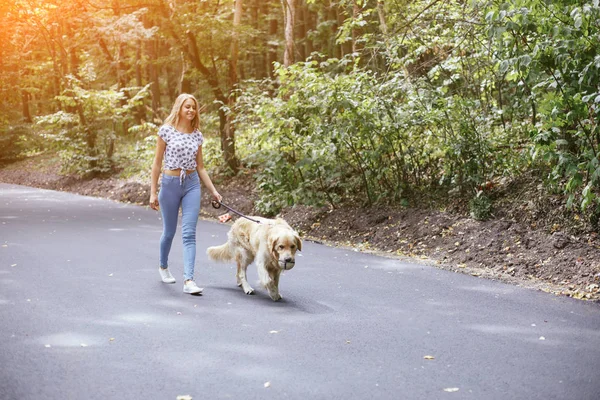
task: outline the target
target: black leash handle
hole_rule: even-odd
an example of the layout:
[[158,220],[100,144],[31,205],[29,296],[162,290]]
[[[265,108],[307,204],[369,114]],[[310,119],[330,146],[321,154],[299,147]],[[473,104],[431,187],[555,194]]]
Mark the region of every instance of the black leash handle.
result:
[[222,207],[220,206],[224,206],[225,208],[241,217],[245,218],[251,221],[256,223],[261,224],[261,222],[257,220],[251,218],[234,209],[221,201],[213,200],[212,199],[211,204],[213,208],[218,209]]

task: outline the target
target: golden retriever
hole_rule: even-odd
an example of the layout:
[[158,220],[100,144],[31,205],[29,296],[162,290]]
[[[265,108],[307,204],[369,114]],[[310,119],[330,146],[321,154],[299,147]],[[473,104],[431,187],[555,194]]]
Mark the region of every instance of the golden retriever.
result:
[[269,219],[258,217],[250,217],[260,223],[241,218],[235,222],[228,233],[228,240],[224,245],[208,247],[207,252],[210,259],[221,262],[232,261],[237,262],[237,284],[242,287],[246,294],[254,294],[254,289],[248,284],[246,272],[248,266],[254,261],[257,267],[260,282],[267,289],[272,300],[277,301],[282,298],[279,292],[279,278],[282,271],[292,269],[295,265],[295,257],[296,251],[300,251],[302,244],[298,233],[291,228],[287,222],[280,218],[274,219]]

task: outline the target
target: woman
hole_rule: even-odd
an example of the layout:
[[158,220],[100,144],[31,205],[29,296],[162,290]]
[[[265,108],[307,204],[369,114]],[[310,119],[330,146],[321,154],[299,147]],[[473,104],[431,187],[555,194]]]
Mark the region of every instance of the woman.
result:
[[[164,125],[159,129],[155,156],[152,168],[150,206],[155,210],[161,209],[163,224],[163,232],[160,240],[159,271],[162,281],[166,283],[176,283],[168,268],[168,258],[174,236],[176,231],[180,206],[182,211],[182,224],[184,279],[183,292],[191,294],[201,294],[203,289],[197,286],[194,280],[194,273],[196,250],[196,227],[200,208],[201,192],[199,179],[219,202],[222,198],[215,188],[203,164],[202,153],[203,136],[199,130],[198,103],[194,96],[182,93],[176,100],[170,114],[166,119]],[[160,191],[157,195],[158,181],[164,156],[165,166],[161,181]]]

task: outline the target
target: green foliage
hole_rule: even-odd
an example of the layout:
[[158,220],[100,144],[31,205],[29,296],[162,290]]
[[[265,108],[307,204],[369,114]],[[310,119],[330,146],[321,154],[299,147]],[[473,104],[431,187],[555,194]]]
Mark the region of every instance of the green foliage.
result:
[[[413,7],[422,13],[423,21],[401,37],[387,37],[383,50],[388,68],[383,74],[353,57],[317,62],[298,63],[287,69],[277,69],[279,88],[274,98],[263,91],[248,91],[240,99],[240,131],[253,137],[258,152],[264,159],[264,167],[258,175],[262,198],[259,204],[261,211],[275,213],[282,207],[298,203],[336,205],[342,201],[357,201],[365,204],[388,203],[404,204],[427,195],[439,197],[440,192],[468,196],[483,182],[519,173],[529,162],[529,154],[523,145],[529,132],[519,125],[506,125],[502,119],[503,112],[494,97],[494,63],[489,50],[480,41],[485,32],[484,24],[474,25],[468,19],[483,18],[479,5],[464,7],[450,2],[430,9],[419,2]],[[375,11],[362,7],[360,21]],[[340,33],[348,36],[354,26],[350,24]]]
[[[72,2],[17,0],[4,7],[6,28],[0,35],[5,46],[0,49],[0,125],[0,158],[10,158],[48,145],[60,152],[70,173],[93,174],[117,170],[129,177],[148,170],[154,153],[156,129],[179,91],[193,92],[207,106],[202,118],[205,165],[214,172],[229,174],[221,141],[210,136],[211,131],[234,136],[236,154],[248,168],[256,170],[261,197],[257,206],[260,212],[273,214],[289,204],[338,205],[344,202],[404,204],[452,195],[469,204],[475,218],[486,218],[491,206],[483,193],[471,198],[483,184],[526,172],[543,176],[551,191],[565,195],[565,206],[583,209],[597,222],[600,211],[600,30],[599,0],[585,2],[537,0],[467,2],[426,0],[386,2],[340,0],[336,2],[313,0],[296,3],[298,20],[295,56],[305,58],[288,68],[278,66],[273,77],[273,61],[283,59],[282,7],[276,2],[255,2],[244,7],[239,25],[232,29],[232,6],[226,2],[161,2],[145,5],[126,0],[115,3],[121,7],[83,8]],[[37,115],[33,128],[7,128],[29,120]],[[232,40],[235,36],[240,50],[235,70]],[[140,86],[153,81],[152,97]],[[43,146],[34,140],[42,128]]]
[[474,197],[469,201],[469,208],[471,217],[477,220],[485,221],[491,217],[492,206],[492,202],[490,198],[483,193],[482,191],[478,191]]
[[[119,90],[115,88],[104,90],[86,89],[84,82],[69,75],[68,88],[56,99],[70,112],[62,111],[36,118],[36,125],[45,130],[43,134],[59,153],[62,160],[63,172],[89,176],[108,172],[113,169],[113,157],[118,130],[124,122],[132,118],[133,111],[147,93],[147,87],[140,89],[125,88]],[[135,95],[130,97],[126,96],[127,91],[134,91]],[[147,129],[144,125],[140,130]]]
[[[600,166],[598,161],[600,148],[600,90],[598,84],[600,77],[600,23],[600,3],[596,0],[585,3],[564,1],[559,3],[524,1],[508,4],[500,4],[489,11],[486,18],[490,25],[489,33],[496,45],[499,71],[506,76],[508,87],[519,95],[511,98],[510,108],[517,118],[530,120],[531,151],[537,161],[546,164],[550,170],[547,178],[550,185],[561,188],[568,197],[567,206],[572,208],[576,203],[583,209],[600,206]],[[525,101],[518,101],[521,96]]]
[[[484,181],[512,172],[520,166],[521,152],[514,152],[511,134],[500,128],[497,113],[482,114],[480,101],[448,90],[439,90],[447,85],[445,79],[433,77],[409,80],[401,70],[383,77],[341,60],[319,64],[315,62],[299,63],[287,69],[278,68],[280,88],[275,99],[262,92],[247,91],[240,99],[239,126],[252,138],[263,167],[258,174],[259,189],[263,195],[257,206],[261,212],[276,213],[282,207],[299,203],[315,205],[328,204],[335,206],[342,200],[355,200],[366,204],[404,202],[409,194],[442,188],[466,191],[472,190]],[[455,76],[461,70],[454,67]]]
[[[402,202],[413,193],[444,190],[464,197],[485,183],[506,176],[513,177],[530,168],[548,172],[548,185],[560,188],[568,195],[566,206],[578,204],[583,209],[599,206],[600,164],[598,158],[600,135],[598,120],[600,93],[598,86],[600,65],[598,56],[600,11],[597,2],[582,5],[572,2],[554,3],[521,0],[513,3],[427,4],[420,2],[386,6],[407,18],[388,20],[398,26],[412,26],[402,37],[387,37],[380,44],[370,36],[367,43],[385,56],[386,69],[383,74],[353,57],[317,62],[299,63],[287,69],[278,69],[279,88],[274,97],[264,91],[247,90],[240,100],[239,126],[259,154],[245,156],[243,160],[264,166],[258,176],[263,196],[259,205],[262,211],[274,213],[284,206],[298,203],[335,205],[343,199],[363,200],[367,203]],[[359,18],[346,20],[338,33],[338,41],[345,42],[360,27],[372,31],[365,23],[375,11],[361,4]],[[490,199],[481,194],[471,200],[470,207],[477,218],[487,218],[491,207]]]
[[9,162],[14,161],[31,153],[43,150],[44,145],[40,137],[31,128],[31,124],[20,124],[20,125],[0,127],[0,162]]
[[145,182],[150,180],[151,169],[156,147],[158,126],[152,123],[147,122],[130,127],[128,131],[129,137],[119,137],[117,142],[114,160],[116,165],[122,166],[120,173],[120,177],[130,179],[134,179]]
[[205,166],[205,168],[209,170],[214,173],[226,175],[227,171],[225,170],[226,166],[222,163],[223,157],[220,142],[217,138],[209,137],[204,136],[205,140],[202,147],[203,159]]

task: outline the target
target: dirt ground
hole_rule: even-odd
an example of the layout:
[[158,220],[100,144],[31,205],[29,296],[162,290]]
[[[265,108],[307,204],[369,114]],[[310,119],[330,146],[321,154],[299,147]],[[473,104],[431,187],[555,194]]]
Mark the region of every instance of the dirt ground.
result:
[[[497,194],[495,220],[477,221],[461,213],[402,208],[345,206],[334,209],[297,206],[284,209],[281,214],[305,239],[333,246],[341,246],[391,257],[409,259],[453,271],[483,278],[493,279],[584,300],[600,302],[600,241],[597,233],[586,228],[577,214],[564,212],[557,199],[535,192],[542,191],[539,185],[524,183],[515,186],[514,182],[501,189],[510,192],[510,196]],[[58,166],[35,158],[0,167],[0,182],[64,191],[144,205],[148,204],[150,184],[113,178],[85,180],[57,174]],[[242,213],[252,215],[257,194],[254,189],[252,176],[243,175],[230,179],[213,178],[226,203]],[[201,215],[205,218],[214,220],[226,211],[211,208],[208,194],[204,190]]]

